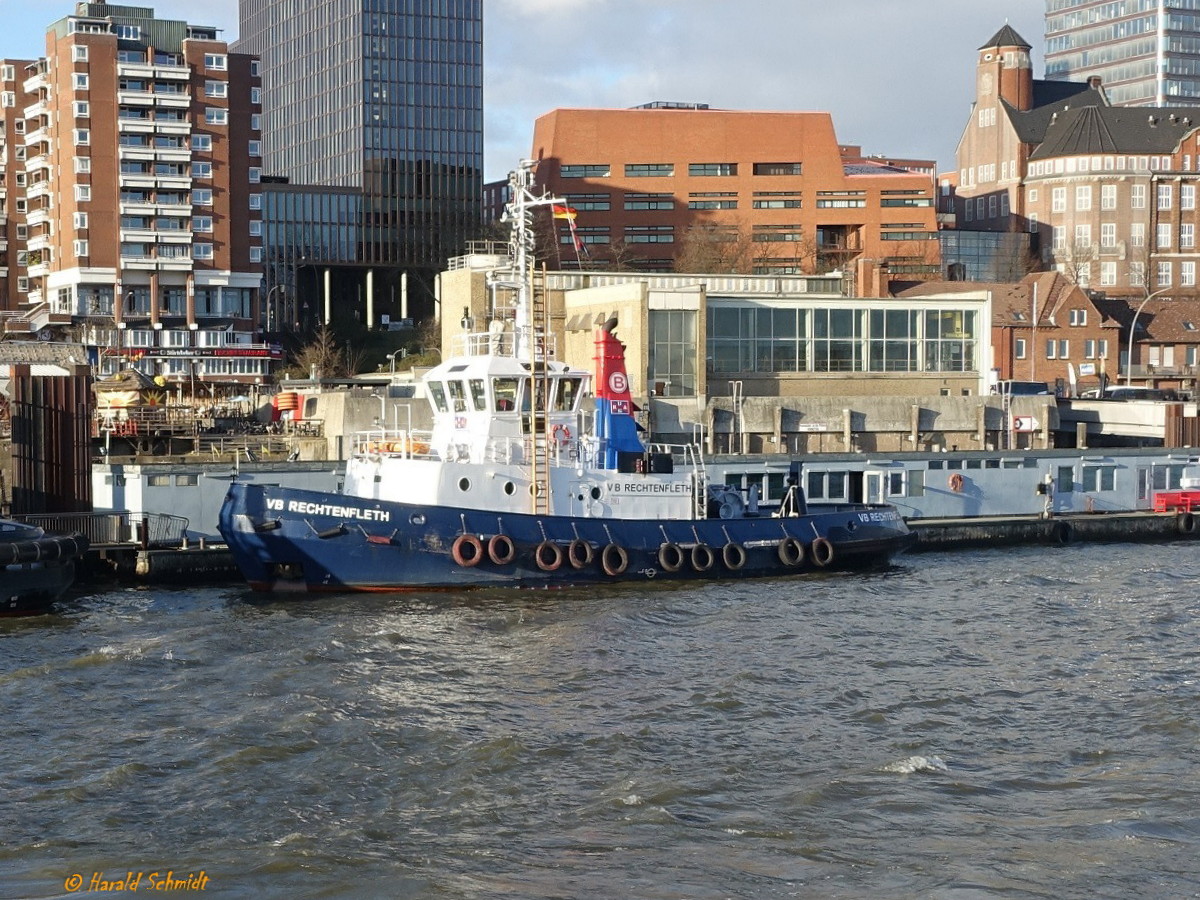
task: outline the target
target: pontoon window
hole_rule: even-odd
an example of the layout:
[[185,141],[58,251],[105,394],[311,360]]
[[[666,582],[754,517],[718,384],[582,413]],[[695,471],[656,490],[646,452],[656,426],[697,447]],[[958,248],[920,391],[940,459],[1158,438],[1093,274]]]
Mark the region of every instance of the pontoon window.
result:
[[1104,465],[1094,466],[1084,465],[1082,471],[1082,490],[1086,492],[1111,491],[1115,489],[1115,465]]
[[447,382],[447,386],[453,406],[454,412],[462,412],[466,411],[466,394],[463,383],[464,382],[457,380]]
[[444,387],[441,382],[428,382],[428,388],[430,397],[437,411],[444,413],[448,411],[448,407]]
[[492,383],[495,411],[502,412],[515,410],[518,392],[518,378],[493,378]]
[[558,390],[555,405],[556,411],[571,411],[575,409],[581,393],[582,383],[582,378],[561,378],[558,383]]
[[468,381],[473,407],[477,411],[487,411],[486,398],[486,387],[484,379],[472,379]]

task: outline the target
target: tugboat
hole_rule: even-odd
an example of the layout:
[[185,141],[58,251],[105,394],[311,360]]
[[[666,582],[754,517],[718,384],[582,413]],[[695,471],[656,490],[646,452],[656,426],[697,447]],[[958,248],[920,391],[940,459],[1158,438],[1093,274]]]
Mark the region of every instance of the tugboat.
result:
[[511,271],[497,278],[516,293],[511,315],[491,322],[486,332],[464,336],[462,352],[430,370],[422,381],[435,421],[430,432],[379,430],[355,437],[341,492],[334,494],[233,481],[221,510],[218,526],[249,586],[260,591],[390,591],[508,586],[545,587],[628,581],[727,579],[885,566],[915,539],[894,507],[884,504],[808,504],[795,466],[783,501],[773,509],[725,485],[709,484],[700,445],[648,445],[641,439],[615,319],[596,329],[594,398],[589,393],[593,374],[553,359],[552,335],[536,330],[531,318],[533,210],[565,201],[532,193],[532,162],[510,175]]
[[48,536],[42,528],[0,518],[0,615],[7,616],[37,615],[47,612],[72,584],[75,578],[75,560],[87,551],[88,542],[82,535]]

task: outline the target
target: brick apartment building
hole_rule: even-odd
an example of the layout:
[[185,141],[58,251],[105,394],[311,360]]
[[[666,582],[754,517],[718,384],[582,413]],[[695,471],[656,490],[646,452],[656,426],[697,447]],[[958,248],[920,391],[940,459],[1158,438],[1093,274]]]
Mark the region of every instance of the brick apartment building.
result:
[[532,145],[539,185],[565,199],[575,213],[573,233],[567,220],[555,221],[558,252],[552,266],[589,268],[589,261],[616,262],[645,270],[668,271],[708,264],[702,271],[735,271],[761,276],[848,271],[863,257],[888,262],[894,272],[935,273],[939,262],[932,162],[902,160],[904,167],[881,158],[863,157],[858,147],[839,145],[828,112],[753,112],[710,109],[703,105],[658,103],[631,109],[557,109],[536,120]]
[[154,18],[152,9],[80,2],[72,14],[48,26],[45,57],[0,61],[0,308],[5,333],[82,341],[94,350],[100,374],[128,366],[182,385],[243,386],[266,381],[273,349],[253,343],[261,273],[260,116],[256,59],[230,52],[213,28]]

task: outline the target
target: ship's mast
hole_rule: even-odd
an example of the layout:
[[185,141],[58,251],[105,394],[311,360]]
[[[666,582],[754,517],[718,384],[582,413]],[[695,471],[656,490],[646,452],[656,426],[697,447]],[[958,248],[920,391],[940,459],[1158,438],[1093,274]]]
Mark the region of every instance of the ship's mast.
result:
[[522,160],[518,168],[509,175],[509,198],[503,220],[510,224],[509,244],[512,267],[512,281],[505,280],[493,282],[514,288],[516,292],[514,308],[514,356],[519,359],[533,359],[544,354],[537,344],[538,323],[534,322],[532,299],[536,243],[533,218],[536,208],[566,203],[563,199],[544,194],[540,196],[533,194],[533,173],[537,164],[536,160]]

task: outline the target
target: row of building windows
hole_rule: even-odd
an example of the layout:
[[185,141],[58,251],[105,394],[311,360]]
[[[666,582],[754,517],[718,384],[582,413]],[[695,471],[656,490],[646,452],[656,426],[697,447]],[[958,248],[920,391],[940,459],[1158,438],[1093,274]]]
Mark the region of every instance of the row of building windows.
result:
[[[622,207],[627,211],[672,210],[676,208],[676,197],[669,193],[625,193]],[[804,208],[801,192],[771,191],[754,191],[752,198],[752,209],[793,209]],[[689,209],[737,209],[739,201],[737,192],[689,192]],[[816,208],[866,208],[867,202],[863,192],[817,192]],[[612,204],[611,195],[607,193],[567,193],[564,198],[575,211],[610,211]],[[930,207],[934,204],[930,197],[884,197],[880,199],[880,208],[915,208]]]
[[[687,174],[693,177],[709,177],[736,176],[739,172],[739,164],[731,162],[714,162],[710,163],[688,163]],[[611,164],[568,164],[560,166],[560,178],[611,178]],[[637,163],[624,165],[624,177],[674,177],[676,169],[675,163]],[[798,176],[803,174],[803,164],[799,162],[752,163],[752,173],[757,176]]]
[[[1071,359],[1069,339],[1046,339],[1045,344],[1045,359],[1050,360],[1067,360]],[[1083,341],[1083,359],[1089,360],[1109,358],[1109,345],[1107,340],[1089,340]],[[1014,340],[1014,359],[1023,360],[1028,358],[1028,344],[1026,339],[1020,338]]]

